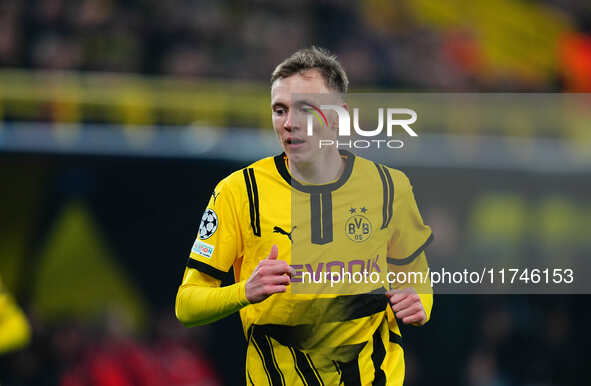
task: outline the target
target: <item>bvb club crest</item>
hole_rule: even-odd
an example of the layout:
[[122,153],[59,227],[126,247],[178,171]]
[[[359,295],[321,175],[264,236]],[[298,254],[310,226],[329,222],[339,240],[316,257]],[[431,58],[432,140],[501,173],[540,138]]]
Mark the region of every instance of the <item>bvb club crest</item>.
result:
[[352,241],[357,242],[361,242],[365,241],[369,239],[372,233],[372,227],[371,223],[368,218],[364,215],[368,210],[364,207],[360,208],[351,208],[349,211],[350,216],[345,224],[345,233]]

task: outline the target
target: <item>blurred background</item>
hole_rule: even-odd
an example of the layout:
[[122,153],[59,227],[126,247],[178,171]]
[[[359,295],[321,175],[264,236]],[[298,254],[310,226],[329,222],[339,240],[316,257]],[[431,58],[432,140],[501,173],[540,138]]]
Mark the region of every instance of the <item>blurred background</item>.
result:
[[[584,0],[448,0],[286,1],[124,0],[0,0],[0,274],[1,278],[0,327],[9,338],[19,335],[23,348],[0,354],[0,385],[244,385],[245,342],[237,315],[206,327],[186,329],[174,319],[174,298],[203,210],[216,182],[229,173],[278,150],[272,134],[269,103],[269,77],[276,64],[297,49],[317,44],[334,52],[348,71],[352,92],[514,92],[591,93],[591,2]],[[509,260],[522,256],[547,262],[556,257],[590,256],[591,128],[588,121],[575,127],[524,127],[509,131],[493,127],[473,128],[432,125],[420,138],[447,143],[426,157],[401,157],[397,166],[410,176],[422,214],[437,236],[427,255],[443,259],[497,254]],[[576,385],[586,383],[587,347],[591,346],[589,295],[437,295],[431,322],[423,328],[404,328],[408,385]],[[30,328],[5,327],[11,313],[25,317]],[[498,150],[493,158],[473,149],[474,142]],[[229,140],[240,145],[228,151]]]

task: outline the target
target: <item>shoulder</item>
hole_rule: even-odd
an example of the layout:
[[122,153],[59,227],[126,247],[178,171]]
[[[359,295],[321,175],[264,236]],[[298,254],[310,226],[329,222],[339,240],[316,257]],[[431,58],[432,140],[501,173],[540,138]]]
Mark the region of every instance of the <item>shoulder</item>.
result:
[[277,163],[284,163],[285,161],[283,153],[282,155],[271,156],[259,160],[249,165],[241,171],[243,174],[247,173],[251,170],[257,175],[264,176],[271,175],[275,175],[278,173],[277,168]]
[[381,179],[384,184],[392,183],[395,191],[402,193],[411,190],[412,186],[408,177],[403,171],[392,167],[357,156],[355,161],[357,167],[362,175],[372,175],[368,173],[373,173]]
[[215,190],[218,192],[222,190],[229,190],[231,191],[244,190],[248,184],[252,184],[259,174],[260,175],[274,172],[275,166],[275,157],[272,156],[261,159],[233,172],[218,183]]
[[392,179],[395,187],[397,187],[399,191],[403,192],[411,190],[412,186],[409,177],[401,170],[390,167],[384,166],[385,170],[390,174]]

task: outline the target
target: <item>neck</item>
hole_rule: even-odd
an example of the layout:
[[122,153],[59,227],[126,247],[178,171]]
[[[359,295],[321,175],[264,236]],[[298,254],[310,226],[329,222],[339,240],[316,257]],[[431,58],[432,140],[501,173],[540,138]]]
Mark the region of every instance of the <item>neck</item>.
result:
[[295,179],[305,183],[314,184],[326,184],[339,178],[342,174],[345,168],[345,161],[341,158],[340,154],[336,148],[330,148],[330,150],[321,152],[313,159],[299,162],[288,160],[288,166],[291,174]]

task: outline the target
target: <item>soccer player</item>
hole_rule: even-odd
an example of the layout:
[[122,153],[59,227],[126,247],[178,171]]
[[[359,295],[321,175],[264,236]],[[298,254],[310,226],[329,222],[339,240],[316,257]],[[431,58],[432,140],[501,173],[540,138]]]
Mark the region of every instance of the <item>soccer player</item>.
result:
[[[337,118],[327,112],[324,124],[318,125],[308,136],[305,117],[313,110],[319,111],[314,95],[328,96],[340,102],[348,87],[347,77],[339,62],[326,51],[314,48],[299,50],[276,67],[271,78],[271,102],[273,126],[284,150],[283,154],[263,159],[226,177],[216,186],[202,219],[176,299],[176,316],[187,326],[207,324],[239,311],[248,345],[245,376],[248,385],[402,385],[404,376],[404,360],[398,323],[421,325],[428,321],[432,305],[430,287],[396,286],[388,292],[381,283],[368,293],[341,294],[294,291],[306,272],[320,273],[340,267],[360,271],[428,271],[424,250],[432,239],[430,228],[424,225],[416,205],[409,180],[403,173],[333,147],[319,148],[319,140],[337,140]],[[233,267],[236,284],[220,287],[221,279]],[[306,261],[307,256],[317,260]]]

